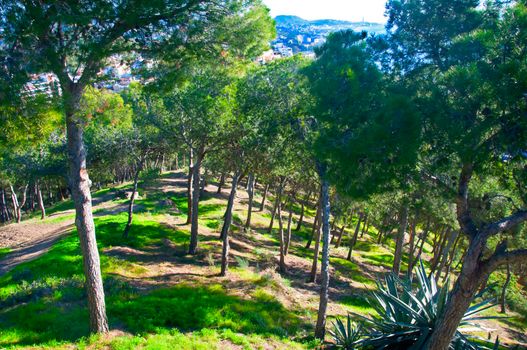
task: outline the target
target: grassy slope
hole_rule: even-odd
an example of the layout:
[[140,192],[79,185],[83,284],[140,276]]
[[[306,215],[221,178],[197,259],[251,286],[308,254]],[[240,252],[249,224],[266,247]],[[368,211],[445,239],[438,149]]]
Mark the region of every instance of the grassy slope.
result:
[[[256,212],[253,217],[254,232],[246,234],[234,227],[232,250],[231,277],[223,279],[216,276],[221,248],[217,235],[225,205],[225,199],[207,193],[200,205],[201,238],[199,255],[195,257],[184,256],[189,237],[185,222],[186,198],[174,187],[166,195],[154,188],[147,188],[137,202],[137,213],[128,241],[120,237],[126,221],[126,213],[111,213],[95,218],[111,328],[119,330],[111,337],[88,337],[85,295],[82,285],[82,261],[75,233],[59,242],[41,258],[19,266],[0,280],[0,347],[22,347],[34,345],[64,349],[74,344],[79,347],[125,349],[171,349],[176,345],[181,349],[268,348],[312,348],[317,344],[310,337],[317,307],[317,287],[303,283],[312,258],[312,250],[303,248],[311,230],[307,227],[296,233],[288,261],[291,270],[285,279],[273,272],[278,242],[275,234],[266,234],[269,214]],[[361,240],[355,250],[353,263],[345,260],[346,248],[332,249],[332,260],[335,293],[329,312],[333,315],[350,311],[370,315],[372,311],[364,297],[364,290],[374,287],[373,276],[390,268],[393,258],[389,249],[374,244],[376,232],[372,231]],[[235,222],[245,217],[245,205],[237,205]],[[72,205],[64,202],[54,212],[68,209]],[[162,202],[168,197],[178,210],[169,203]],[[106,190],[96,195],[107,194]]]

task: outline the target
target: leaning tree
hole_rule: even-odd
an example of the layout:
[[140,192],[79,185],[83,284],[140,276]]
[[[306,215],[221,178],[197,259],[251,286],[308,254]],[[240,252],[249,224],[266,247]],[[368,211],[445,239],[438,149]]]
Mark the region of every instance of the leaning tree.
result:
[[443,1],[439,0],[393,1],[388,3],[389,32],[386,56],[394,63],[390,69],[397,67],[399,78],[415,90],[414,99],[424,116],[423,145],[418,165],[423,179],[436,185],[449,195],[455,207],[460,230],[468,242],[461,269],[444,309],[437,319],[425,349],[447,350],[461,320],[481,285],[498,267],[527,259],[527,250],[523,248],[508,249],[509,235],[527,222],[525,188],[527,157],[525,150],[527,131],[525,115],[527,111],[526,46],[527,7],[520,1],[503,6],[502,1],[489,1],[484,7],[476,0]]

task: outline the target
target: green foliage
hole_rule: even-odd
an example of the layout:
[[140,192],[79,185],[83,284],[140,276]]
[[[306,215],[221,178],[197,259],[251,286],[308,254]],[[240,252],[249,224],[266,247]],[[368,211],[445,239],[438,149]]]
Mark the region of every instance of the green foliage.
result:
[[354,325],[352,319],[351,315],[348,314],[345,325],[339,317],[333,325],[333,330],[330,330],[329,332],[334,342],[335,342],[336,348],[340,349],[351,350],[355,349],[355,345],[360,338],[362,333],[361,325]]
[[356,33],[352,31],[343,31],[331,35],[323,46],[317,50],[317,60],[305,70],[310,82],[310,88],[316,99],[314,111],[318,124],[316,128],[319,134],[315,146],[316,153],[319,160],[328,166],[328,175],[341,193],[359,197],[366,197],[376,192],[407,186],[407,179],[414,170],[420,136],[420,116],[401,88],[384,80],[374,60],[374,56],[368,51],[364,33]]

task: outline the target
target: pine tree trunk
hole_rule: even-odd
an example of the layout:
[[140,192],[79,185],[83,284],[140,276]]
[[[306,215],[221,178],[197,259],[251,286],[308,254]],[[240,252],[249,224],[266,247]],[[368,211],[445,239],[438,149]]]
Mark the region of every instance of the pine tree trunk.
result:
[[362,232],[361,230],[360,238],[362,239],[363,235],[364,237],[365,232],[367,232],[369,225],[369,219],[367,213],[365,216]]
[[313,260],[310,275],[308,282],[315,283],[316,283],[317,272],[318,268],[319,253],[320,249],[321,231],[321,225],[317,225],[316,235]]
[[287,225],[286,236],[286,242],[284,255],[288,256],[290,246],[291,244],[291,239],[292,223],[293,211],[293,207],[291,204],[289,207],[289,212]]
[[474,296],[484,280],[488,280],[489,272],[481,266],[479,260],[482,254],[484,247],[484,242],[475,237],[474,241],[471,242],[467,251],[460,274],[453,287],[443,313],[439,315],[434,329],[424,350],[447,350],[452,339],[466,311],[470,305]]
[[218,185],[217,194],[220,194],[222,190],[222,188],[225,184],[225,174],[226,173],[222,172]]
[[268,193],[269,187],[271,185],[267,184],[266,184],[262,198],[262,199],[259,210],[260,212],[264,210],[266,198]]
[[38,184],[38,180],[36,183],[36,188],[38,205],[41,211],[41,220],[42,220],[46,217],[46,213],[42,195],[39,183]]
[[130,198],[128,209],[128,218],[127,223],[125,229],[123,233],[123,238],[128,238],[129,231],[131,227],[133,219],[133,213],[134,203],[136,196],[138,185],[139,175],[143,165],[143,161],[142,160],[138,163],[134,176],[134,180],[132,192]]
[[349,249],[348,253],[347,260],[351,261],[352,256],[352,252],[357,241],[358,235],[360,230],[361,222],[363,219],[364,215],[361,211],[361,213],[359,213],[359,217],[353,237],[349,244]]
[[286,273],[285,254],[285,246],[284,233],[282,219],[282,205],[281,200],[284,183],[286,179],[281,179],[280,182],[277,195],[277,218],[279,226],[279,237],[280,247],[279,268],[279,272],[283,274]]
[[396,247],[394,257],[394,261],[392,271],[394,274],[399,275],[401,267],[401,263],[403,254],[403,248],[405,236],[405,232],[407,227],[408,221],[408,204],[403,204],[399,218],[400,222],[396,240]]
[[268,233],[272,233],[273,225],[274,227],[274,222],[278,207],[280,203],[278,202],[281,200],[277,195],[274,206],[272,211],[270,223],[267,231]]
[[4,189],[2,188],[0,188],[0,221],[3,223],[8,221],[6,214],[6,206],[5,202]]
[[247,217],[245,225],[245,231],[247,231],[250,229],[252,213],[254,196],[254,175],[249,173],[247,190],[248,194],[248,210]]
[[445,246],[450,236],[452,231],[452,227],[447,227],[440,238],[440,242],[439,247],[434,253],[434,257],[431,263],[431,267],[430,276],[437,271],[437,268],[443,256],[445,248]]
[[193,199],[192,201],[193,191],[193,186],[194,188],[193,182],[194,178],[193,173],[194,175],[193,168],[193,159],[194,157],[192,148],[190,148],[189,153],[188,175],[187,184],[187,219],[185,224],[187,225],[191,223],[192,221],[192,207]]
[[299,219],[297,226],[295,230],[298,231],[300,231],[301,227],[302,227],[305,213],[305,209],[306,201],[308,201],[311,195],[311,191],[310,191],[305,198],[301,203],[301,211]]
[[320,300],[315,331],[315,338],[323,340],[325,336],[327,306],[329,298],[329,281],[330,277],[329,272],[329,250],[330,246],[329,241],[329,222],[330,212],[329,189],[329,184],[323,177],[324,174],[320,174],[322,179],[321,197],[322,215],[322,240],[323,246],[321,268],[321,281]]
[[88,308],[90,319],[90,328],[93,333],[105,333],[109,331],[106,315],[106,308],[99,254],[96,241],[95,228],[92,212],[92,200],[90,190],[91,183],[86,166],[86,152],[83,140],[82,122],[76,120],[75,114],[78,110],[82,90],[75,84],[69,91],[65,86],[64,93],[66,102],[67,143],[69,170],[69,185],[75,206],[76,214],[75,222],[79,236],[81,250],[83,257],[84,269],[88,301]]
[[511,279],[511,268],[509,263],[506,267],[507,271],[506,279],[503,285],[500,300],[500,304],[501,308],[500,312],[504,314],[506,313],[506,297],[507,289],[510,283]]
[[191,228],[191,233],[189,249],[189,254],[194,256],[197,252],[198,245],[199,223],[199,210],[200,188],[200,176],[201,166],[204,154],[203,149],[201,149],[199,153],[196,157],[196,161],[193,166],[192,183],[193,187],[192,194],[192,205]]
[[339,233],[336,244],[335,245],[336,248],[339,248],[341,244],[344,231],[345,231],[346,225],[344,224],[341,228],[339,232]]
[[317,233],[319,223],[321,215],[321,209],[320,204],[317,204],[317,209],[314,220],[311,234],[309,239],[305,247],[307,249],[309,249],[311,245],[316,233]]
[[438,281],[439,280],[443,269],[447,262],[448,256],[449,253],[452,247],[456,240],[459,233],[460,232],[456,230],[452,230],[450,235],[448,239],[448,243],[443,249],[443,251],[440,257],[439,264],[435,276],[436,281]]
[[224,222],[221,233],[221,237],[223,242],[222,251],[222,259],[220,276],[226,276],[228,270],[229,248],[230,250],[229,241],[229,233],[232,221],[232,213],[237,190],[238,182],[240,176],[239,172],[236,172],[233,177],[231,191],[229,196],[228,203],[224,217]]

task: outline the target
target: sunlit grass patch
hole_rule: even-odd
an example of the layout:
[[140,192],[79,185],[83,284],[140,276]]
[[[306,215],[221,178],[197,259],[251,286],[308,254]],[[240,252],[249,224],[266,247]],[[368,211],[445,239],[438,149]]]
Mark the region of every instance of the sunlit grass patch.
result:
[[367,314],[372,315],[376,313],[374,309],[370,305],[365,294],[361,295],[352,295],[342,298],[339,302],[346,307],[347,310],[351,312],[363,315]]
[[0,248],[0,259],[1,259],[7,255],[12,251],[11,248],[10,248],[4,247],[6,248]]
[[127,298],[114,300],[109,303],[109,313],[124,323],[127,329],[135,333],[148,332],[155,332],[161,329],[177,328],[184,331],[208,328],[226,328],[239,332],[248,333],[271,334],[286,336],[299,330],[301,325],[300,319],[294,314],[287,310],[272,296],[261,294],[255,295],[252,300],[241,299],[227,294],[223,287],[219,285],[204,287],[193,287],[186,285],[179,285],[173,288],[157,290],[147,295],[131,295]]

